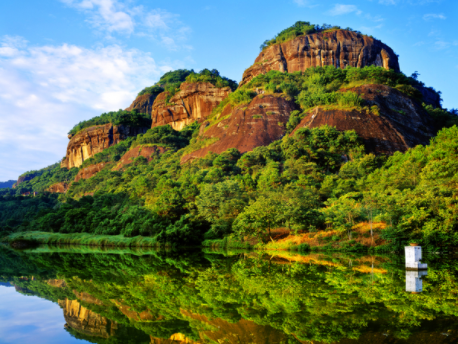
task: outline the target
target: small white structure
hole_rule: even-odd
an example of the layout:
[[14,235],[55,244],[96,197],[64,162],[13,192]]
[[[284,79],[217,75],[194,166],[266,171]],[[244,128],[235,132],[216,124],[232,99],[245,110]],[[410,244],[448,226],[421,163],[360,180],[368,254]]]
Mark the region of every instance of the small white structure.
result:
[[421,246],[406,246],[405,249],[406,269],[417,270],[423,270],[427,269],[427,264],[425,264],[421,263],[422,255],[422,253]]
[[421,293],[422,291],[422,281],[421,277],[427,275],[427,271],[425,270],[406,270],[406,291],[408,292],[417,293]]

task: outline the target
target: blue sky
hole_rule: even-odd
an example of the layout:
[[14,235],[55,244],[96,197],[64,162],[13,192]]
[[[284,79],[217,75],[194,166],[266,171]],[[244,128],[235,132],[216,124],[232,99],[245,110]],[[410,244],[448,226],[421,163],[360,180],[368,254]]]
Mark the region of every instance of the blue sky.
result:
[[164,72],[179,68],[195,69],[216,68],[225,76],[240,81],[243,71],[252,64],[259,52],[259,44],[299,20],[350,27],[374,36],[390,46],[400,57],[401,70],[408,75],[415,71],[419,72],[422,81],[442,92],[445,108],[458,108],[458,92],[455,85],[458,74],[458,43],[457,30],[458,0],[327,0],[241,1],[86,0],[0,1],[0,113],[0,181],[15,179],[24,171],[45,167],[64,157],[68,140],[66,134],[74,124],[105,112],[127,107],[141,89],[154,83]]

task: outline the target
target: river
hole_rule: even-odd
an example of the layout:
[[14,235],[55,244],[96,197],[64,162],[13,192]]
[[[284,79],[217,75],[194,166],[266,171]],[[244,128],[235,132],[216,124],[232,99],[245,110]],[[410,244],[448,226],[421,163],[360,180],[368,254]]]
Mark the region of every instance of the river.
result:
[[424,262],[428,263],[428,270],[424,273],[405,271],[403,255],[372,255],[310,253],[302,255],[285,252],[186,250],[153,251],[143,250],[107,250],[85,247],[55,247],[41,246],[32,250],[19,251],[1,246],[0,251],[0,343],[133,343],[165,344],[198,343],[315,343],[458,343],[458,263],[452,256],[424,253]]

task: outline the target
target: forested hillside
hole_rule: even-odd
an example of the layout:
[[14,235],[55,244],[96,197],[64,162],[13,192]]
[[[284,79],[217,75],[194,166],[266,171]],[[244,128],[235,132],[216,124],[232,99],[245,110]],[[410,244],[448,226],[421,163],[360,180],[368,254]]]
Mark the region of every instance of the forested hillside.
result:
[[[68,170],[55,165],[40,171],[32,171],[16,189],[0,189],[0,229],[3,236],[16,232],[90,233],[99,235],[148,236],[157,245],[255,245],[272,244],[280,231],[286,232],[296,240],[294,248],[308,249],[311,238],[327,249],[360,249],[371,246],[389,250],[397,249],[408,242],[419,242],[431,248],[458,245],[458,211],[456,201],[458,194],[458,112],[434,106],[430,99],[440,99],[440,92],[425,88],[415,73],[410,77],[387,67],[373,66],[339,68],[329,65],[290,72],[271,69],[249,74],[242,86],[212,70],[181,70],[166,73],[156,84],[141,91],[139,95],[159,95],[154,104],[161,98],[161,112],[156,113],[157,118],[167,113],[175,125],[178,107],[186,125],[180,132],[158,122],[147,132],[127,137],[103,147],[102,151],[84,160],[79,168]],[[184,83],[210,83],[211,90],[225,88],[229,93],[203,111],[189,114],[190,107],[180,98],[181,104],[168,103]],[[110,112],[76,125],[69,133],[74,134],[85,128],[104,123],[151,127],[151,116],[134,111]],[[287,29],[265,44],[265,49],[314,31],[341,30],[331,27],[318,27],[303,23]],[[51,194],[46,191],[55,183],[65,183],[65,193]],[[40,193],[34,197],[20,196],[33,190]],[[198,97],[214,98],[203,90]],[[319,117],[321,125],[311,125]]]

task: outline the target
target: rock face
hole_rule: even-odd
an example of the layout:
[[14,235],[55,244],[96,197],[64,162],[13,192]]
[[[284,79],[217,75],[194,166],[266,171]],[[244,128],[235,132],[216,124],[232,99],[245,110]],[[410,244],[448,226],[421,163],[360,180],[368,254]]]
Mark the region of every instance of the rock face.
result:
[[212,111],[231,91],[230,87],[218,88],[209,83],[200,82],[198,83],[181,83],[180,91],[176,94],[166,103],[167,92],[160,93],[154,102],[152,109],[152,127],[155,127],[170,124],[176,130],[180,130],[185,126],[195,121],[201,121],[208,117]]
[[88,179],[92,177],[102,170],[106,164],[107,163],[102,162],[101,163],[90,165],[79,170],[75,178],[75,182],[77,182],[82,179]]
[[52,193],[65,193],[68,189],[70,185],[71,184],[69,184],[65,182],[61,182],[51,185],[48,189],[48,191]]
[[70,141],[67,148],[66,156],[61,163],[61,167],[64,168],[70,169],[74,167],[78,167],[87,159],[109,147],[116,144],[130,136],[135,136],[141,133],[145,133],[149,128],[133,128],[121,125],[119,126],[114,126],[111,124],[105,124],[84,129],[72,137],[69,135]]
[[259,146],[264,146],[284,136],[286,125],[291,111],[295,110],[297,106],[294,101],[288,100],[281,96],[275,95],[261,95],[256,96],[248,105],[241,105],[234,108],[228,104],[221,113],[220,118],[228,117],[215,124],[206,129],[206,123],[203,123],[200,133],[200,139],[212,139],[217,141],[206,147],[184,156],[181,162],[184,163],[193,159],[204,157],[208,152],[221,153],[230,148],[236,148],[242,153],[248,152]]
[[152,161],[154,156],[164,153],[167,149],[163,147],[155,145],[148,146],[143,144],[142,146],[138,146],[131,149],[125,153],[117,164],[114,168],[114,170],[118,170],[127,165],[133,162],[134,159],[140,156],[142,156],[148,160],[148,162]]
[[35,173],[29,173],[29,174],[21,176],[19,176],[18,180],[15,185],[16,186],[18,186],[20,183],[31,180],[39,174]]
[[391,48],[377,40],[351,31],[340,30],[329,32],[324,32],[301,36],[287,42],[271,46],[263,50],[256,59],[254,64],[245,71],[240,86],[244,85],[257,75],[266,73],[271,70],[275,70],[292,73],[298,71],[303,71],[309,67],[326,66],[331,65],[337,68],[356,67],[361,67],[372,65],[379,66],[399,72],[400,70],[397,56]]
[[76,300],[64,299],[66,300],[59,300],[58,303],[63,309],[64,313],[64,317],[66,321],[66,325],[74,329],[83,334],[97,337],[108,338],[112,336],[117,328],[117,324],[100,315],[93,312],[84,307]]
[[131,111],[135,109],[140,113],[151,113],[152,108],[156,95],[148,94],[138,95],[137,97],[127,109],[126,107],[126,111]]
[[441,98],[439,94],[431,88],[422,86],[417,86],[419,87],[416,87],[421,93],[423,97],[424,102],[431,105],[435,108],[441,108]]
[[369,106],[378,106],[379,116],[367,111],[348,110],[344,109],[327,110],[318,107],[311,111],[294,130],[304,127],[314,128],[325,124],[336,127],[339,131],[354,129],[364,142],[367,150],[374,153],[392,154],[396,151],[404,151],[419,144],[427,145],[435,132],[432,121],[429,115],[420,105],[398,90],[382,85],[364,85],[350,90],[357,93],[366,100]]

